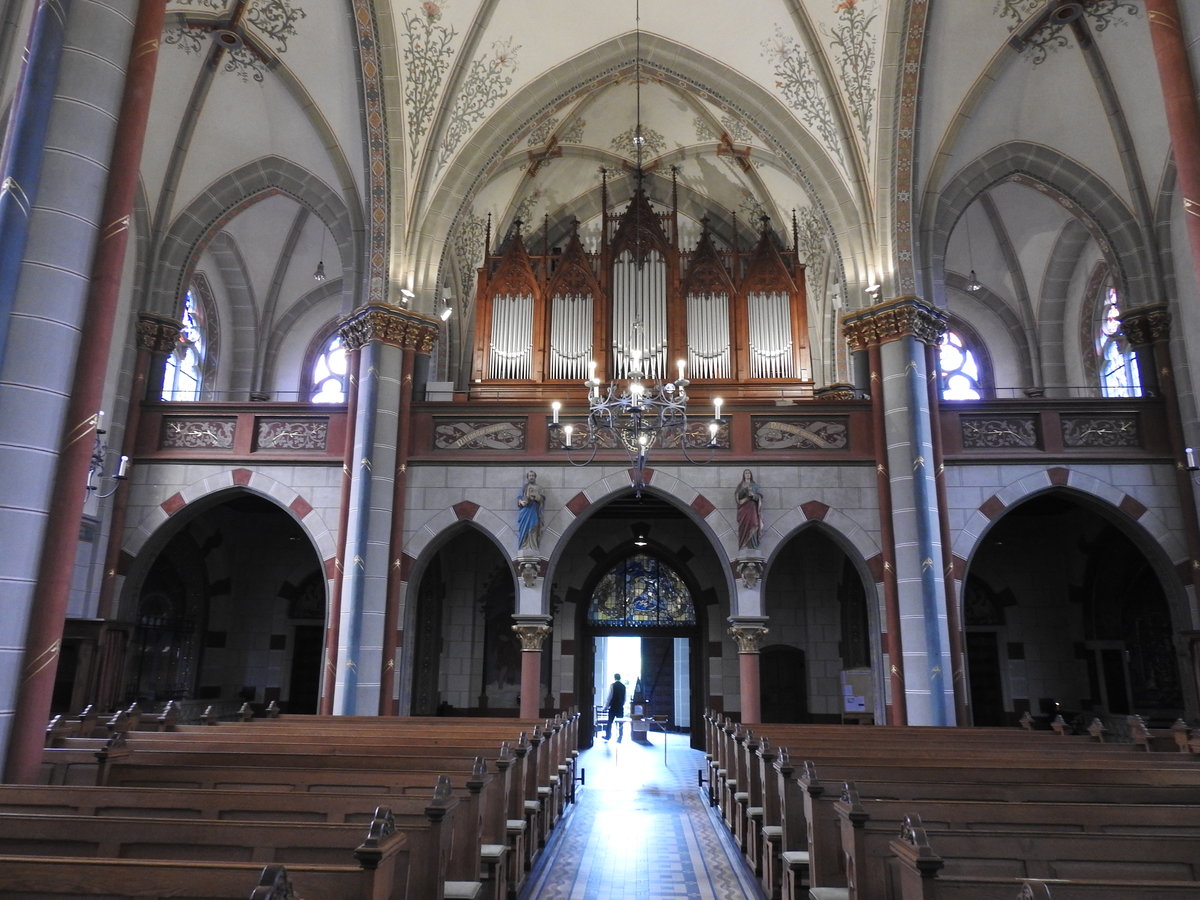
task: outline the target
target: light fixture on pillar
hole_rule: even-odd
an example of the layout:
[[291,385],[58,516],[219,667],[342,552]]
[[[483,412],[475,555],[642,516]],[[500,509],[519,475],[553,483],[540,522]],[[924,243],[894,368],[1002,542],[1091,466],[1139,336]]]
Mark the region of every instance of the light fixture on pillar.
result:
[[439,314],[439,316],[443,322],[447,321],[453,316],[452,296],[448,294],[443,296],[443,307]]
[[326,275],[323,260],[325,241],[325,230],[322,226],[322,237],[321,252],[319,257],[319,261],[313,275],[314,280],[318,282],[322,282],[326,279]]
[[966,291],[974,293],[982,289],[982,285],[977,276],[973,263],[973,248],[969,213],[965,213],[966,223],[966,228],[970,269],[968,280],[966,286]]
[[407,288],[401,288],[400,293],[403,299],[402,300],[403,305],[407,307],[415,297],[415,293],[411,290]]
[[[634,470],[632,484],[638,497],[645,486],[646,455],[655,447],[681,451],[687,461],[695,465],[710,462],[723,425],[721,398],[713,398],[713,417],[705,422],[689,421],[686,364],[681,358],[676,364],[676,378],[648,383],[642,369],[649,354],[634,340],[644,339],[642,282],[637,280],[632,307],[638,311],[631,328],[636,338],[631,338],[627,377],[602,384],[596,360],[589,361],[589,377],[583,382],[589,407],[586,420],[577,427],[584,433],[576,435],[577,425],[559,421],[563,405],[557,401],[552,404],[551,432],[574,466],[591,463],[599,449],[624,449]],[[646,145],[641,116],[641,62],[640,3],[635,6],[635,125],[633,135],[636,186],[633,206],[635,242],[643,239],[640,217],[643,206],[643,157]],[[640,268],[646,259],[639,242],[632,256]],[[693,457],[693,451],[708,450],[706,458]]]
[[870,297],[872,303],[878,303],[881,295],[882,287],[880,283],[874,282],[865,289],[865,293]]
[[[113,495],[127,477],[131,462],[128,456],[120,456],[115,472],[109,476],[103,475],[108,453],[108,446],[105,439],[106,431],[103,426],[104,411],[97,411],[88,424],[94,431],[94,443],[85,486],[87,495],[94,495],[100,498],[107,498]],[[113,483],[106,491],[103,487],[106,479]]]

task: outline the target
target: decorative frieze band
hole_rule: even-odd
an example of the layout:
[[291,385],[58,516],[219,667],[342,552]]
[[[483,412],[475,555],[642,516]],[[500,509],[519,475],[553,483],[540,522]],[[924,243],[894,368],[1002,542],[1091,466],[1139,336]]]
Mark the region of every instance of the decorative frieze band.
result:
[[259,449],[264,450],[313,451],[323,451],[327,449],[328,431],[328,419],[304,420],[258,419],[256,441]]
[[849,429],[847,418],[824,417],[819,419],[796,417],[752,417],[752,428],[755,450],[845,450],[848,446]]
[[434,422],[433,445],[435,450],[508,451],[520,451],[526,449],[526,421],[522,419],[512,420],[469,420],[438,418]]
[[143,312],[139,314],[135,329],[138,349],[148,350],[152,353],[168,353],[174,350],[184,327],[180,321],[169,317],[147,312]]
[[1039,447],[1038,419],[1034,416],[978,417],[962,416],[961,421],[961,440],[964,449],[1034,448]]
[[1063,445],[1070,448],[1112,448],[1139,447],[1141,443],[1141,436],[1137,418],[1131,415],[1125,416],[1065,415],[1061,416]]
[[237,421],[234,417],[208,418],[163,417],[159,449],[212,449],[229,450],[233,448]]
[[946,329],[947,320],[943,313],[914,297],[901,297],[868,307],[844,318],[843,323],[844,333],[852,350],[861,350],[871,345],[883,343],[911,336],[926,344],[937,345]]
[[422,353],[430,353],[437,339],[439,324],[437,319],[397,307],[382,305],[368,305],[352,313],[339,327],[339,334],[347,350],[355,350],[373,341]]

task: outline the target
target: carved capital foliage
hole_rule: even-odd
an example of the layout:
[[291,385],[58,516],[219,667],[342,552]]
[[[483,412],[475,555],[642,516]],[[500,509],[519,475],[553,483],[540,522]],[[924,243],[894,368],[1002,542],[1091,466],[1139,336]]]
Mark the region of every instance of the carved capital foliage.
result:
[[937,345],[946,329],[946,318],[944,314],[914,297],[902,297],[871,306],[845,318],[843,323],[844,333],[851,349],[856,350],[910,336],[923,343]]
[[739,622],[731,619],[731,625],[728,631],[737,645],[739,654],[758,654],[762,641],[770,629],[760,622]]
[[541,651],[546,636],[550,633],[550,626],[545,624],[517,624],[512,626],[512,630],[517,634],[523,651]]
[[1123,331],[1133,345],[1142,346],[1168,340],[1170,336],[1171,319],[1166,305],[1152,305],[1125,311],[1120,320]]
[[356,350],[373,341],[422,353],[430,353],[438,336],[438,323],[436,319],[401,308],[381,305],[370,305],[356,311],[339,326],[339,333],[347,350]]
[[154,353],[168,353],[174,349],[182,332],[183,326],[181,322],[175,319],[151,313],[144,312],[139,314],[135,329],[138,349],[144,349]]

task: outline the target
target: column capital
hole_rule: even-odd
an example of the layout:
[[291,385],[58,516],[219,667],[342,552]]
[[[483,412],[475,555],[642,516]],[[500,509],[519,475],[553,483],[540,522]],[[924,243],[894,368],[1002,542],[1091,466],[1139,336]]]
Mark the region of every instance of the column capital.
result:
[[730,624],[728,631],[737,644],[739,654],[758,654],[762,640],[769,631],[766,625],[767,617],[751,616],[753,617],[731,617],[727,620]]
[[861,350],[873,344],[880,344],[912,336],[923,343],[936,345],[945,331],[947,320],[945,314],[916,297],[904,296],[870,306],[844,317],[843,322],[844,334],[852,350]]
[[353,312],[339,324],[338,331],[347,349],[355,350],[372,341],[427,354],[431,351],[437,339],[440,322],[433,317],[385,304],[369,304]]
[[1166,304],[1153,304],[1125,310],[1120,318],[1121,326],[1133,346],[1144,346],[1169,339],[1170,333],[1171,318]]
[[522,651],[541,651],[545,638],[551,632],[550,619],[544,616],[514,615],[515,624],[511,627],[521,643]]
[[183,329],[183,323],[171,317],[148,312],[140,312],[135,327],[137,348],[155,353],[169,353],[175,348]]

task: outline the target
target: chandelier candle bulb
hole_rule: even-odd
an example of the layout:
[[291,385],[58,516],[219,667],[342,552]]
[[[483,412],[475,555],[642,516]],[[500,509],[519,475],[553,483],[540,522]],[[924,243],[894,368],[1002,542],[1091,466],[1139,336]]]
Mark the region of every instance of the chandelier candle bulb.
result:
[[564,447],[569,448],[571,447],[571,441],[574,428],[569,423],[563,427],[564,435]]
[[684,377],[685,369],[685,361],[681,359],[677,361],[677,369],[678,373],[677,378],[678,381],[683,381]]
[[1186,468],[1190,471],[1195,471],[1198,467],[1196,461],[1196,454],[1194,448],[1185,448]]
[[124,479],[127,477],[130,464],[130,458],[123,454],[120,458],[118,467],[115,478],[120,479]]
[[721,419],[721,411],[723,403],[723,399],[718,397],[713,399],[715,414],[714,419],[718,421]]
[[562,404],[558,401],[554,401],[551,406],[552,408],[552,424],[559,424],[559,416]]

